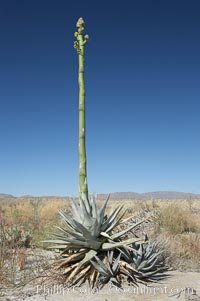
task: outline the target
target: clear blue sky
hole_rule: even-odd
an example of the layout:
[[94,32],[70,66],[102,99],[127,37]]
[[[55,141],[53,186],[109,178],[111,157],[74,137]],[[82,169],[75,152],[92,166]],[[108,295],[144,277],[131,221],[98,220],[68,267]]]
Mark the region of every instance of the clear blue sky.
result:
[[0,1],[0,175],[0,193],[10,193],[18,196],[26,194],[39,195],[78,195],[78,108],[77,55],[73,47],[75,26],[78,18],[82,16],[86,24],[86,33],[91,37],[86,47],[86,74],[88,182],[90,192],[104,192],[129,191],[142,192],[164,190],[173,190],[200,193],[200,31],[200,0],[169,0],[165,1],[147,0],[102,1],[30,0]]

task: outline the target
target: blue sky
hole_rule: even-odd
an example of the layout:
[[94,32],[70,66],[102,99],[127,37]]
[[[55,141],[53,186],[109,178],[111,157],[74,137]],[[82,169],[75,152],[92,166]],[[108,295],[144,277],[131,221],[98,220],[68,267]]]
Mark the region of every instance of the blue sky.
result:
[[199,118],[200,108],[200,2],[195,0],[141,1],[91,1],[11,0],[0,2],[0,87],[0,192],[13,194],[17,196],[29,194],[36,195],[67,195],[76,196],[78,192],[78,112],[77,54],[73,47],[75,26],[78,18],[82,15],[86,24],[86,33],[91,37],[86,47],[85,70],[87,113],[87,151],[89,192],[105,192],[126,191],[145,192],[149,191],[172,190],[200,193],[199,181],[200,177],[200,122]]

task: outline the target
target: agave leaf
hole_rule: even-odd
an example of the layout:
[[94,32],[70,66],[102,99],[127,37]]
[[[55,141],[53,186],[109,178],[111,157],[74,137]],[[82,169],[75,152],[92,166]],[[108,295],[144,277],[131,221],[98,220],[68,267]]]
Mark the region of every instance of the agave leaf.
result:
[[107,220],[110,224],[111,221],[112,223],[113,221],[116,217],[119,212],[123,209],[123,205],[120,205],[116,207],[110,214],[107,219]]
[[91,215],[90,201],[89,198],[88,199],[84,193],[82,193],[82,197],[80,201],[80,206],[81,204],[84,205],[86,211],[88,215]]
[[79,230],[79,232],[81,232],[83,234],[84,238],[92,240],[93,238],[89,230],[77,221],[75,220],[73,220],[76,226]]
[[110,196],[110,194],[109,194],[106,200],[99,213],[100,223],[101,224],[102,224],[104,219],[106,207]]
[[113,240],[117,239],[124,235],[128,232],[134,228],[135,228],[140,225],[140,224],[144,222],[144,220],[141,220],[143,221],[139,221],[138,223],[132,225],[126,229],[119,232],[115,234],[114,234],[111,236]]
[[114,251],[112,250],[109,252],[108,250],[108,261],[110,265],[112,264]]
[[82,261],[80,262],[79,263],[75,269],[71,274],[68,279],[68,280],[72,279],[75,275],[80,269],[83,265],[88,263],[97,253],[97,252],[93,250],[89,250],[86,254]]
[[55,226],[57,229],[61,231],[74,237],[81,240],[82,238],[83,240],[83,236],[79,233],[76,232],[76,234],[73,230],[73,232],[69,230],[62,227],[56,226]]
[[136,241],[140,241],[142,239],[138,238],[132,238],[119,242],[107,243],[103,243],[102,245],[102,249],[105,250],[110,250],[114,248],[120,247],[122,246],[131,244]]
[[119,263],[121,256],[121,254],[118,254],[120,255],[116,258],[112,268],[114,274],[116,274],[117,271],[119,267]]
[[87,275],[87,272],[90,270],[91,266],[89,265],[87,266],[80,271],[79,272],[77,276],[78,276],[73,282],[73,283],[71,284],[76,285],[78,282],[80,286],[81,283],[79,283],[82,279],[84,283],[84,279]]
[[[75,244],[81,246],[85,246],[86,248],[87,244],[86,246],[86,241],[81,240],[79,239],[75,239],[72,237],[66,237],[59,235],[55,233],[54,232],[54,236],[58,238],[59,238],[62,243],[65,241],[66,244],[71,244],[69,243]],[[55,244],[55,241],[51,241],[54,242]]]
[[130,254],[125,247],[121,248],[117,248],[123,257],[124,257],[125,261],[129,263],[131,260],[132,259]]
[[66,244],[66,241],[62,240],[45,240],[40,242],[49,243],[61,244],[65,245],[63,244]]
[[96,220],[98,213],[97,212],[96,201],[95,197],[93,196],[91,199],[92,214],[92,215]]
[[100,232],[100,226],[97,220],[96,218],[92,228],[92,235],[93,239],[95,239],[99,236]]
[[155,266],[157,262],[157,257],[154,262],[152,264],[147,266],[148,267],[142,267],[144,268],[140,269],[141,272],[145,272],[145,273],[149,271],[152,271]]
[[118,206],[110,215],[107,219],[103,224],[101,228],[103,232],[104,231],[112,224],[112,223],[121,210],[122,210],[123,206]]
[[67,225],[73,230],[77,231],[76,227],[72,219],[66,215],[63,211],[60,210],[59,213],[62,218]]
[[89,227],[91,227],[91,221],[92,215],[91,217],[90,211],[88,212],[85,205],[84,201],[81,199],[80,202],[80,210],[83,214],[83,223]]
[[114,277],[111,277],[110,280],[115,286],[120,287],[121,287],[121,285],[119,281]]
[[138,254],[141,258],[143,254],[143,245],[141,243],[139,247]]
[[152,271],[143,273],[142,271],[141,274],[143,277],[153,276],[151,275],[156,275],[158,273],[159,269]]
[[120,264],[120,273],[126,276],[131,278],[132,282],[136,285],[137,285],[136,278],[132,275],[134,274],[132,274],[125,268]]
[[164,252],[162,251],[161,251],[158,253],[152,254],[152,256],[148,258],[147,258],[149,266],[156,258],[158,260],[159,259],[159,255]]
[[[56,233],[52,233],[52,235],[56,238],[69,242],[69,241],[73,241],[76,239],[73,237],[66,236]],[[83,237],[81,238],[77,237],[79,238],[76,240],[81,241],[83,241],[84,243],[85,239]]]
[[105,232],[100,232],[100,235],[104,237],[112,240],[111,236],[110,236]]
[[70,255],[66,260],[65,258],[59,266],[59,268],[64,267],[67,263],[71,262],[70,263],[78,262],[77,261],[81,260],[84,256],[86,254],[82,253],[77,253]]
[[112,224],[108,227],[110,228],[107,228],[106,232],[110,232],[119,225],[121,221],[127,212],[127,211],[126,209],[123,213],[115,222],[111,223]]
[[120,263],[126,270],[127,268],[135,273],[137,273],[137,270],[130,265],[129,263],[122,261],[120,261]]
[[99,250],[102,244],[102,242],[97,240],[86,240],[87,244],[89,249],[98,250]]
[[[61,245],[57,246],[59,245],[48,246],[48,249],[60,249],[58,250],[62,249],[65,250],[63,249],[67,249],[66,243],[65,245]],[[52,241],[51,240],[51,242],[52,242]]]
[[97,262],[95,262],[92,260],[89,261],[93,264],[93,265],[97,272],[98,272],[102,275],[108,277],[106,276],[110,275],[110,272],[102,261],[96,256],[95,257],[95,258]]
[[92,265],[93,265],[97,272],[98,272],[102,275],[106,277],[110,274],[110,273],[105,266],[103,269],[102,266],[99,264],[98,264],[95,262],[91,260]]
[[92,265],[91,269],[91,273],[89,279],[89,283],[92,288],[96,285],[95,284],[97,277],[98,273]]
[[[59,245],[63,245],[62,249],[63,248],[66,248],[68,245],[69,249],[72,249],[89,248],[91,247],[89,246],[93,247],[95,244],[96,248],[98,246],[96,241],[82,241],[71,238],[67,238],[64,240],[50,240],[42,241],[48,243],[53,243]],[[53,248],[62,248],[59,246],[53,246],[55,247],[50,247]],[[65,243],[65,247],[64,245]]]
[[143,258],[143,260],[139,265],[137,268],[139,270],[140,270],[147,265],[148,261],[149,260],[144,260]]
[[82,216],[81,211],[80,213],[74,202],[71,202],[71,211],[73,218],[80,221],[82,218]]
[[[68,267],[64,270],[63,275],[66,275],[77,267],[78,263],[74,264],[73,265]],[[58,268],[59,268],[59,267],[58,266]]]

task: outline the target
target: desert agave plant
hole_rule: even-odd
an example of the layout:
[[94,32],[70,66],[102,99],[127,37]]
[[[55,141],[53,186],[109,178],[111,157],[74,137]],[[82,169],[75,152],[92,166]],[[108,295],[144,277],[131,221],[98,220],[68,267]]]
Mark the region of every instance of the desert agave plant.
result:
[[134,276],[139,282],[147,283],[148,282],[157,282],[170,277],[170,274],[168,273],[169,269],[166,265],[161,255],[164,251],[159,245],[157,241],[153,241],[152,245],[147,235],[145,235],[145,243],[135,242],[132,244],[132,248],[127,248],[125,247],[120,250],[122,254],[124,260],[128,263],[127,269],[130,275]]
[[140,221],[132,224],[122,231],[117,231],[113,232],[123,220],[126,210],[122,212],[123,206],[119,206],[112,211],[108,216],[106,213],[106,207],[108,200],[108,198],[100,210],[97,209],[95,196],[88,198],[83,194],[78,205],[74,202],[71,203],[71,217],[67,216],[63,210],[59,212],[62,219],[67,227],[60,227],[56,226],[60,233],[52,233],[56,240],[46,240],[45,242],[55,243],[51,248],[56,248],[62,250],[61,254],[63,258],[59,267],[65,267],[64,273],[68,282],[74,284],[85,278],[90,282],[93,283],[93,277],[95,264],[92,265],[91,260],[96,256],[105,257],[105,252],[107,251],[116,249],[126,245],[130,245],[141,240],[140,238],[134,237],[128,239],[124,238],[127,233],[140,225],[144,221]]
[[55,248],[61,251],[61,259],[58,263],[57,268],[62,268],[67,285],[80,285],[87,281],[93,287],[104,284],[110,281],[114,284],[120,286],[124,277],[134,284],[141,279],[149,279],[156,280],[163,270],[157,261],[157,255],[155,248],[141,243],[146,243],[142,239],[137,237],[131,232],[131,237],[127,235],[144,221],[133,222],[122,230],[118,227],[122,223],[127,210],[123,210],[123,206],[118,206],[109,214],[106,213],[107,199],[99,211],[96,207],[96,196],[89,197],[88,191],[86,165],[85,130],[85,96],[84,73],[84,48],[89,38],[86,34],[83,38],[84,24],[83,18],[79,18],[77,25],[77,32],[75,32],[76,41],[74,43],[74,47],[77,51],[79,62],[79,71],[78,75],[79,89],[79,182],[79,203],[71,202],[71,213],[69,217],[64,211],[60,211],[59,213],[65,225],[57,228],[57,233],[52,233],[55,239],[46,241],[54,244],[51,248]]

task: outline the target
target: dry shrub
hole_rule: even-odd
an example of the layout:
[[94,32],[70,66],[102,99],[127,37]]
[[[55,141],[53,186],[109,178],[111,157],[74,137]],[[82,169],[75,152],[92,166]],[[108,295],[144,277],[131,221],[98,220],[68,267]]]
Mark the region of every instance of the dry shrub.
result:
[[165,258],[168,258],[167,261],[169,265],[173,268],[178,269],[182,271],[200,271],[200,234],[196,233],[192,233],[190,232],[188,233],[173,235],[169,233],[163,233],[158,236],[157,239],[161,242],[165,244],[165,250],[164,254]]
[[185,210],[176,204],[171,204],[167,206],[160,207],[160,211],[157,217],[155,228],[155,232],[158,233],[162,232],[167,231],[174,235],[179,234],[190,232],[198,232],[198,228],[197,224],[193,220],[192,216],[188,210]]
[[58,218],[58,212],[60,209],[64,209],[66,212],[69,208],[69,202],[61,201],[57,200],[59,201],[51,202],[49,202],[43,205],[40,209],[39,215],[41,223],[52,223],[57,224]]

